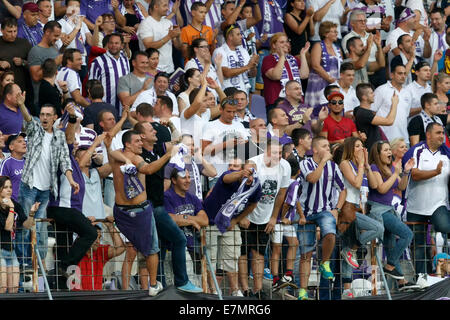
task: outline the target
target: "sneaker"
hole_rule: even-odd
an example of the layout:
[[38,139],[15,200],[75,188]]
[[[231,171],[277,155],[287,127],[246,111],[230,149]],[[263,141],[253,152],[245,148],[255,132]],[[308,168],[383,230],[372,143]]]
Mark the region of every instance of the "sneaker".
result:
[[300,288],[298,296],[298,299],[296,300],[309,300],[308,293],[306,289],[302,288]]
[[163,286],[162,286],[161,282],[157,281],[157,283],[155,287],[151,286],[149,286],[149,296],[155,297],[153,296],[155,296],[160,292],[163,290]]
[[253,280],[253,275],[252,270],[249,274],[249,278]]
[[203,291],[204,290],[198,287],[197,287],[189,281],[183,286],[179,287],[177,287],[178,290],[189,293],[202,293]]
[[351,289],[345,289],[342,294],[341,298],[343,299],[341,300],[353,299],[354,297],[353,293]]
[[398,284],[398,289],[400,292],[405,291],[413,291],[421,289],[421,286],[418,284],[410,283],[408,282],[404,284]]
[[284,275],[283,277],[279,279],[276,283],[273,284],[272,288],[273,292],[275,292],[282,288],[286,287],[287,286],[291,285],[291,284],[293,280],[292,276]]
[[321,272],[322,277],[326,279],[331,280],[334,278],[334,275],[330,268],[329,263],[329,261],[327,261],[322,263],[321,262],[319,269],[320,274]]
[[255,297],[259,300],[270,300],[270,299],[264,291],[261,290],[255,293],[254,294]]
[[235,297],[244,297],[243,292],[242,294],[241,290],[235,290],[237,291],[233,291],[231,295]]
[[252,291],[248,289],[248,290],[243,291],[243,296],[246,297],[254,297],[254,295]]
[[355,269],[359,268],[359,265],[357,261],[357,257],[356,250],[346,249],[345,249],[341,251],[341,254],[344,259],[351,267]]
[[395,279],[400,280],[404,279],[404,275],[400,273],[394,268],[394,269],[390,271],[383,267],[383,270],[385,274]]
[[[273,280],[273,275],[271,274],[271,270],[268,268],[264,268],[264,279],[269,280]],[[252,278],[253,280],[253,277]]]

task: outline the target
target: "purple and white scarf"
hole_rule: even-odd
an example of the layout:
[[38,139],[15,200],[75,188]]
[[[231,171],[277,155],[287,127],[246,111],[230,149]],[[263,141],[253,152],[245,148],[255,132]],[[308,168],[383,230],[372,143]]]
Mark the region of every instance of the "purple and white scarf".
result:
[[[287,54],[286,59],[288,63],[294,80],[300,83],[301,83],[300,73],[299,68],[297,61],[293,55]],[[285,87],[286,83],[290,80],[289,77],[288,71],[286,67],[287,66],[283,66],[282,74],[280,80],[282,87],[282,89],[280,93],[280,97],[285,97]],[[277,63],[279,61],[279,57],[277,53],[273,54],[273,55]]]
[[197,66],[200,73],[203,73],[204,67],[203,69],[203,65],[200,62],[197,57],[195,57],[193,58]]
[[[275,29],[275,21],[277,20],[282,24],[284,23],[283,18],[284,14],[283,14],[282,10],[277,1],[273,0],[264,0],[264,9],[263,18],[262,33],[268,34],[269,38],[270,37],[274,34],[269,33],[272,31],[273,33]],[[272,14],[271,6],[274,7],[276,15],[274,18]]]
[[[233,54],[228,54],[227,59],[228,59],[230,68],[240,68],[245,66],[244,58],[238,46],[235,49],[238,59],[238,61],[235,61]],[[251,87],[248,78],[247,72],[245,72],[241,74],[230,79],[233,86],[238,86],[240,81],[239,82],[239,77],[242,76],[245,86],[247,89]]]
[[138,177],[138,171],[136,167],[133,165],[128,164],[120,166],[121,171],[124,175],[124,191],[127,198],[128,199],[132,199],[136,197],[140,194],[145,191],[145,190],[141,182]]
[[[363,205],[367,202],[368,192],[369,194],[369,189],[368,180],[366,174],[363,174],[363,178],[362,183],[360,189],[360,200]],[[353,161],[349,161],[351,165],[352,170],[355,175],[357,175],[357,171],[356,173],[357,168],[356,164],[353,163]]]
[[[331,68],[330,64],[331,62],[331,56],[328,52],[325,45],[324,41],[321,41],[320,43],[322,51],[322,56],[321,60],[322,62],[321,64],[324,69],[326,72],[330,72]],[[340,50],[336,45],[332,44],[334,50],[336,54],[336,57],[338,61],[338,66],[337,70],[341,69],[340,68],[341,58]]]
[[32,46],[37,46],[40,42],[42,40],[43,34],[43,30],[40,26],[39,24],[38,24],[32,28],[31,28],[26,24],[24,20],[23,20],[21,25],[26,38],[29,41]]
[[[144,16],[139,7],[136,3],[134,4],[133,5],[133,10],[135,14],[139,20],[140,21],[144,20]],[[119,4],[119,8],[118,8],[121,14],[124,16],[129,13],[127,11],[127,10],[122,1],[122,3]]]
[[248,178],[244,178],[236,192],[222,206],[218,212],[216,216],[214,221],[216,225],[221,233],[225,233],[230,225],[231,219],[243,211],[247,200],[260,185],[260,181],[257,176],[255,171],[252,167],[253,175],[253,183],[247,191],[243,192],[245,186]]
[[[74,39],[76,47],[76,49],[78,49],[82,55],[86,55],[86,52],[83,38],[81,32],[81,28],[80,30],[76,35]],[[73,19],[72,17],[64,16],[64,20],[66,20],[74,29],[76,25],[72,19]]]

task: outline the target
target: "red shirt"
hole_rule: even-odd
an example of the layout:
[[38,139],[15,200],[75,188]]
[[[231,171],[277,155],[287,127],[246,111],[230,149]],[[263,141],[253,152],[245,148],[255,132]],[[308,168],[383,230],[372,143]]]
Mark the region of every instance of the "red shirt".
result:
[[[102,290],[103,278],[103,270],[104,266],[109,259],[108,256],[108,251],[109,245],[100,245],[96,250],[92,252],[92,256],[90,257],[86,254],[78,264],[81,272],[81,290]],[[92,279],[94,279],[94,288],[92,288]]]
[[[275,59],[274,55],[270,54],[263,59],[261,70],[264,84],[264,94],[265,100],[267,105],[273,104],[280,94],[282,87],[280,80],[272,80],[266,77],[266,72],[270,69],[275,67],[277,63],[276,59]],[[288,73],[289,80],[294,80],[293,76],[287,60],[286,59],[284,66]],[[296,56],[295,58],[297,62],[299,70],[301,65],[301,64],[299,59]]]
[[328,134],[327,139],[331,142],[347,138],[352,136],[352,133],[357,131],[356,126],[352,120],[344,117],[338,122],[329,115],[324,121],[322,132],[327,132]]

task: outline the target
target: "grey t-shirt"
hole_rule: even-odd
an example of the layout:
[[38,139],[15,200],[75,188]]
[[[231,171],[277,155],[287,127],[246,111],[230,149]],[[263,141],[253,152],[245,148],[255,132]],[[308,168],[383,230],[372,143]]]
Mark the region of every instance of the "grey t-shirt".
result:
[[[42,65],[45,60],[50,58],[55,59],[59,55],[59,51],[55,47],[45,48],[38,45],[33,47],[28,54],[28,60],[29,66],[33,66]],[[34,95],[34,104],[36,105],[38,104],[39,90],[40,81],[38,82],[32,81],[33,85]]]
[[121,93],[122,92],[127,92],[131,95],[133,95],[142,88],[142,87],[144,83],[150,76],[146,74],[145,77],[144,81],[141,81],[137,76],[132,73],[129,73],[129,74],[122,76],[119,80],[117,88],[117,94]]

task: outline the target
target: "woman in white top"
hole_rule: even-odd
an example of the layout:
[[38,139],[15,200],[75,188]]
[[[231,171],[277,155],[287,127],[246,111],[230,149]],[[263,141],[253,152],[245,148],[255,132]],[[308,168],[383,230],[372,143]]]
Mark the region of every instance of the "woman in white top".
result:
[[382,236],[384,231],[383,225],[379,222],[366,216],[365,213],[365,207],[369,190],[369,180],[371,183],[370,188],[376,188],[374,179],[367,179],[368,176],[373,178],[373,174],[368,161],[368,155],[367,151],[363,146],[363,141],[359,138],[353,137],[345,138],[342,160],[339,166],[344,178],[344,183],[347,194],[345,203],[339,215],[338,224],[337,229],[341,235],[343,249],[341,253],[346,263],[342,263],[342,276],[344,287],[343,297],[348,298],[354,297],[350,289],[352,280],[351,278],[352,268],[359,268],[357,260],[356,251],[360,244],[365,245],[373,240]]
[[200,71],[196,68],[191,68],[187,70],[184,75],[183,74],[181,93],[178,95],[177,100],[179,111],[180,113],[186,108],[190,106],[189,98],[189,94],[191,93],[193,89],[200,87],[201,81],[201,75]]

